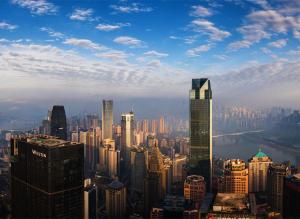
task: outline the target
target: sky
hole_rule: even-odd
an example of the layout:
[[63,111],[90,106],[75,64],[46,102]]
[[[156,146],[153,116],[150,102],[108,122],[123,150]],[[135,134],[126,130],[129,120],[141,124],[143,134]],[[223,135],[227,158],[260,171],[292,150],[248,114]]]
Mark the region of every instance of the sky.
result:
[[0,112],[18,112],[23,109],[34,109],[38,106],[48,107],[51,105],[69,103],[79,110],[88,110],[89,103],[99,103],[102,98],[110,98],[124,101],[134,99],[137,106],[150,99],[155,105],[155,99],[165,100],[166,104],[179,100],[187,101],[192,78],[208,77],[211,81],[215,100],[226,103],[243,105],[300,107],[300,0],[219,0],[177,1],[173,0],[137,1],[47,0],[0,0]]

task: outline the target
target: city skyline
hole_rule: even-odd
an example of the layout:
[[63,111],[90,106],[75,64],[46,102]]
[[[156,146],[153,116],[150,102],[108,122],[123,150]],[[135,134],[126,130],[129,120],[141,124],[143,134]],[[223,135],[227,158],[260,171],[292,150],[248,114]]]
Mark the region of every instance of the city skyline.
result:
[[[140,98],[139,103],[145,103],[146,99],[153,99],[152,104],[162,94],[170,99],[183,100],[188,96],[187,91],[191,78],[209,77],[213,83],[215,98],[225,100],[229,103],[263,106],[286,105],[292,107],[300,107],[296,100],[300,95],[296,85],[299,78],[299,1],[280,1],[276,2],[264,1],[192,1],[184,2],[178,1],[168,2],[126,1],[100,2],[86,1],[66,2],[46,0],[31,1],[8,0],[1,3],[2,12],[0,18],[0,53],[1,75],[0,100],[3,113],[26,111],[55,104],[61,104],[67,101],[72,108],[78,107],[83,99],[87,103],[94,103],[102,99],[117,97],[123,101],[128,95],[132,98]],[[237,92],[241,95],[233,99],[230,94]],[[274,90],[278,90],[277,95],[272,95]],[[242,96],[247,94],[247,100]]]

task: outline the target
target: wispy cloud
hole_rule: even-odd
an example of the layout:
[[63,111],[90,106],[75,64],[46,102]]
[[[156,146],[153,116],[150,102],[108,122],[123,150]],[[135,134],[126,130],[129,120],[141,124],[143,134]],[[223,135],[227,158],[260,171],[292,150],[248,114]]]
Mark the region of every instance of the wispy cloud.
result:
[[204,17],[211,16],[213,14],[212,10],[204,7],[200,5],[195,5],[197,6],[193,6],[192,5],[191,10],[189,15],[191,16],[198,17]]
[[207,35],[209,36],[211,40],[218,41],[220,41],[227,37],[231,35],[228,31],[222,30],[218,28],[211,22],[205,19],[196,19],[192,21],[190,25],[192,27],[193,31],[197,32],[201,34]]
[[13,30],[17,28],[18,26],[17,25],[13,25],[3,21],[1,22],[0,23],[0,29]]
[[271,42],[267,45],[270,47],[277,48],[281,48],[285,47],[287,43],[287,39],[279,39],[279,40],[272,42]]
[[119,23],[117,24],[98,24],[96,27],[96,29],[103,31],[107,31],[106,32],[115,30],[120,29],[123,27],[127,27],[132,25],[129,23]]
[[116,11],[116,12],[123,13],[134,13],[147,12],[151,12],[153,9],[150,7],[145,6],[139,3],[130,3],[132,4],[122,5],[111,5],[110,7]]
[[72,14],[71,14],[69,18],[72,20],[86,21],[87,20],[93,20],[92,15],[94,11],[91,8],[87,9],[77,8],[79,9],[75,9]]
[[43,32],[45,32],[49,34],[49,36],[57,38],[63,38],[64,36],[64,34],[60,32],[56,31],[55,31],[51,28],[46,27],[42,27],[39,29]]
[[159,58],[170,56],[166,53],[161,53],[154,50],[152,50],[144,53],[145,56],[149,56]]
[[187,50],[186,55],[190,57],[196,57],[201,55],[201,54],[210,50],[212,46],[209,44],[205,44],[207,45],[202,45],[192,49]]
[[98,50],[102,50],[106,49],[106,47],[102,45],[95,43],[90,40],[86,39],[70,38],[68,39],[67,39],[62,43],[69,45],[76,46],[88,49]]
[[12,3],[20,6],[21,7],[29,9],[31,13],[37,15],[56,14],[57,10],[58,12],[58,7],[52,3],[51,3],[46,0],[12,0]]
[[115,38],[114,41],[115,42],[119,44],[126,45],[132,47],[141,47],[145,46],[145,42],[143,42],[143,41],[133,37],[125,36],[122,36]]
[[111,50],[111,51],[100,53],[95,54],[97,57],[102,58],[115,60],[120,59],[125,59],[129,57],[131,55],[129,54],[128,54],[122,51],[118,50]]
[[228,47],[231,50],[236,51],[242,48],[248,48],[250,47],[252,43],[246,40],[242,40],[240,41],[236,41],[229,44]]

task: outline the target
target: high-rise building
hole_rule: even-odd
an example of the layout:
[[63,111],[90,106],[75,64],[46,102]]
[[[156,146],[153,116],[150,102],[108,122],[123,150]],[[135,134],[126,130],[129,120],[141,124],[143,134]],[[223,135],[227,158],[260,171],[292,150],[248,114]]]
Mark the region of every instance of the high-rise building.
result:
[[185,210],[183,213],[183,219],[200,219],[200,214],[199,210],[195,209],[191,209],[193,210]]
[[133,147],[131,151],[131,181],[130,179],[131,187],[131,193],[137,192],[141,194],[144,192],[144,177],[146,176],[148,164],[148,151],[143,147]]
[[166,194],[167,188],[167,172],[164,163],[163,157],[157,145],[153,145],[155,146],[151,148],[151,153],[149,157],[149,165],[146,177],[145,178],[145,202],[144,200],[145,206],[145,213],[148,214],[148,213],[151,208],[152,205],[159,204],[161,200],[162,201]]
[[67,129],[66,116],[64,106],[62,106],[54,105],[52,110],[51,117],[51,126],[50,124],[51,130],[51,136],[55,136],[63,140],[67,140]]
[[112,131],[113,129],[112,124],[113,126],[113,101],[111,100],[103,100],[102,105],[102,140],[107,139],[112,139],[113,137]]
[[283,218],[288,219],[300,218],[300,210],[299,206],[300,196],[300,173],[293,175],[286,176],[284,180],[283,199]]
[[151,123],[151,132],[154,134],[158,133],[157,132],[158,127],[157,124],[157,120],[152,120]]
[[190,103],[190,126],[189,130],[190,134],[190,170],[191,174],[202,175],[205,179],[208,192],[211,190],[212,178],[212,93],[210,80],[203,78],[201,79],[192,79],[192,88],[189,95]]
[[142,125],[143,128],[143,132],[148,133],[149,131],[149,121],[147,120],[143,120]]
[[52,137],[37,136],[18,139],[12,139],[11,155],[13,158],[11,165],[11,185],[12,207],[12,218],[83,218],[83,199],[84,177],[84,167],[83,144],[77,143],[73,143]]
[[267,176],[268,168],[272,161],[266,154],[260,151],[250,159],[249,160],[249,192],[265,192],[267,188]]
[[158,130],[159,134],[164,134],[165,132],[165,123],[164,118],[162,115],[159,120],[159,132]]
[[131,148],[134,143],[134,114],[131,110],[131,112],[126,114],[122,114],[121,118],[121,156],[125,162],[125,166],[128,167],[129,167],[130,163],[130,152]]
[[178,182],[179,183],[183,182],[183,171],[184,167],[186,164],[187,160],[187,156],[185,155],[175,154],[175,155],[172,160],[173,174],[173,182],[176,183]]
[[223,186],[223,192],[227,193],[246,194],[248,193],[248,169],[244,161],[237,159],[234,159],[226,161],[225,168]]
[[119,176],[120,166],[120,151],[116,149],[115,145],[115,141],[111,139],[105,139],[102,143],[102,144],[99,148],[99,168],[100,172],[112,178]]
[[284,163],[280,164],[276,164],[274,163],[269,165],[269,167],[267,177],[267,187],[268,199],[268,203],[274,211],[280,212],[282,211],[283,201],[283,187],[284,177],[290,174],[290,169],[288,165]]
[[150,219],[163,219],[164,217],[164,212],[162,208],[152,208],[150,214]]
[[204,179],[204,177],[196,175],[192,175],[187,177],[184,183],[184,196],[185,200],[189,201],[197,209],[198,209],[202,206],[201,205],[206,193],[206,187]]
[[96,219],[97,217],[97,189],[95,185],[91,183],[91,179],[86,179],[84,182],[84,213],[83,218],[86,219]]
[[105,191],[106,191],[105,198],[107,216],[110,217],[118,218],[122,218],[125,216],[126,212],[126,188],[121,182],[117,181],[114,181],[108,185]]

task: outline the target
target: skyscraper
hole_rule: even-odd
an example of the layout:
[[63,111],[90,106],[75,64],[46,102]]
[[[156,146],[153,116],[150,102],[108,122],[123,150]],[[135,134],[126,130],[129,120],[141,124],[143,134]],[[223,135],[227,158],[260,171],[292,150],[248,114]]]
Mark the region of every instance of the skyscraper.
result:
[[125,162],[125,166],[128,167],[129,167],[130,163],[130,152],[131,148],[134,143],[134,114],[131,110],[131,112],[126,114],[122,114],[121,119],[121,156]]
[[190,135],[190,170],[192,174],[200,175],[204,177],[206,182],[207,189],[209,192],[211,188],[212,178],[212,92],[210,82],[211,81],[203,77],[202,79],[192,79],[192,88],[189,95],[190,103],[190,113],[189,117],[190,121],[190,125],[189,129]]
[[11,184],[12,206],[12,218],[82,218],[83,214],[83,202],[84,170],[83,144],[77,143],[73,143],[52,137],[38,136],[12,140],[11,156],[14,157],[11,168]]
[[196,209],[199,209],[205,196],[206,192],[206,187],[204,179],[204,177],[195,175],[192,175],[187,177],[184,183],[184,198],[192,203]]
[[55,136],[61,139],[66,140],[67,140],[67,129],[66,116],[64,106],[62,106],[55,105],[52,110],[51,117],[51,126],[50,124],[51,130],[51,136]]
[[300,194],[300,173],[293,175],[286,176],[284,180],[283,200],[283,218],[288,219],[300,218],[300,210],[299,206]]
[[267,188],[267,176],[268,168],[272,161],[266,154],[260,151],[258,153],[249,160],[249,192],[265,192]]
[[132,193],[137,192],[141,194],[144,192],[144,178],[147,172],[148,162],[148,151],[143,147],[133,147],[131,151],[131,181],[130,179],[131,186],[131,191]]
[[84,213],[83,218],[86,219],[96,219],[97,217],[97,189],[95,185],[91,183],[91,179],[86,179],[84,182]]
[[268,203],[274,211],[280,212],[282,211],[283,201],[283,191],[284,177],[290,174],[290,169],[288,165],[283,163],[281,164],[276,164],[274,163],[269,165],[269,167],[267,177],[267,187],[268,199]]
[[159,134],[164,134],[165,132],[165,123],[164,118],[162,115],[159,120]]
[[223,192],[228,193],[247,194],[248,192],[248,169],[244,161],[237,159],[231,159],[233,160],[228,160],[226,163],[224,177]]
[[163,162],[164,162],[162,155],[157,145],[154,145],[151,149],[151,153],[149,157],[149,165],[146,177],[145,178],[145,213],[148,214],[151,207],[155,204],[159,204],[161,200],[162,201],[166,194],[167,188],[167,172]]
[[113,101],[111,100],[103,100],[102,105],[102,140],[105,139],[112,139],[113,135],[112,136],[112,132],[113,126],[112,128],[113,122]]
[[107,215],[110,217],[118,218],[122,218],[125,216],[126,212],[126,187],[120,182],[118,181],[114,181],[108,185],[106,191],[105,199]]

